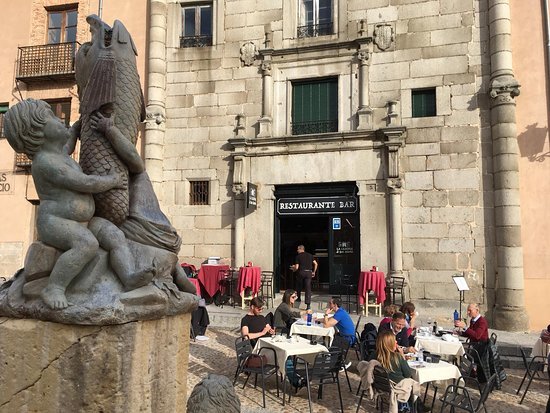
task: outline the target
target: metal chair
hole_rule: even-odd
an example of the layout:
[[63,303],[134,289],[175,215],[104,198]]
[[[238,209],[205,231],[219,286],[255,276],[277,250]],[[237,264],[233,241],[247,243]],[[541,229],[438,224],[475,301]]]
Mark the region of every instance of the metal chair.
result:
[[516,393],[519,394],[527,377],[529,377],[525,391],[522,396],[519,404],[523,404],[522,403],[528,391],[532,381],[534,378],[541,379],[545,378],[539,374],[543,373],[546,362],[545,358],[541,356],[534,356],[529,360],[523,348],[519,348],[521,353],[524,366],[526,370],[523,378]]
[[497,334],[493,332],[493,334],[492,332],[489,339],[493,345],[496,345],[497,339]]
[[403,305],[404,301],[404,291],[405,279],[404,277],[392,276],[388,284],[387,283],[388,294],[391,298],[391,304],[397,304],[396,295],[400,295],[400,305]]
[[[353,283],[352,276],[350,275],[342,275],[340,278],[339,285],[345,289],[345,294],[340,294],[340,298],[345,306],[347,303],[346,310],[351,314],[351,306],[353,303],[356,307],[356,312],[360,312],[358,310],[357,289],[358,287],[356,283]],[[355,297],[355,300],[352,300],[352,297]]]
[[346,365],[347,357],[349,350],[352,345],[350,343],[351,336],[342,335],[338,333],[334,337],[332,345],[329,349],[330,352],[332,350],[337,351],[337,350],[341,351],[342,361],[343,365],[342,365],[348,385],[350,392],[352,391],[351,384],[348,374]]
[[271,301],[271,307],[274,308],[274,299],[273,276],[273,271],[261,271],[261,284],[260,289],[261,295],[267,308],[269,308],[269,301]]
[[223,288],[223,293],[219,300],[221,306],[223,309],[223,305],[227,303],[235,307],[234,287],[236,280],[236,270],[232,268],[225,270],[220,270],[221,277],[220,282]]
[[[235,342],[235,346],[237,359],[237,367],[234,378],[233,385],[236,383],[240,374],[245,373],[247,376],[242,388],[244,389],[251,374],[255,374],[255,378],[254,387],[257,388],[257,383],[258,373],[261,377],[261,381],[263,401],[263,408],[266,408],[265,395],[265,379],[275,374],[276,379],[277,397],[280,397],[279,388],[277,355],[274,349],[266,347],[261,348],[255,355],[248,337],[238,337]],[[262,351],[273,351],[274,364],[268,364],[262,356]],[[250,366],[252,359],[257,359],[254,366]]]
[[488,381],[476,402],[470,395],[469,391],[466,387],[454,384],[449,385],[446,390],[442,402],[441,413],[443,412],[446,406],[450,406],[450,411],[453,412],[457,409],[465,410],[471,413],[478,413],[482,408],[485,409],[485,403],[496,382],[496,373],[490,377]]
[[[384,368],[380,366],[375,366],[373,370],[373,380],[372,387],[375,395],[376,407],[380,406],[380,412],[383,412],[385,402],[384,397],[388,399],[387,403],[389,407],[389,398],[391,397],[392,387],[389,379],[388,374]],[[358,402],[356,413],[358,412],[363,398],[367,390],[363,390],[361,393],[360,398]]]
[[[322,399],[322,387],[329,384],[335,384],[337,385],[341,411],[344,412],[343,404],[339,380],[339,373],[342,366],[342,352],[336,349],[332,349],[327,353],[320,353],[316,355],[313,365],[310,367],[306,361],[300,357],[296,357],[296,362],[294,372],[297,380],[301,383],[305,383],[308,393],[309,411],[312,412],[311,397],[311,385],[318,385],[318,399]],[[283,406],[285,405],[286,393],[286,385],[287,377],[285,377],[283,388]],[[290,390],[288,400],[290,404],[291,393]]]

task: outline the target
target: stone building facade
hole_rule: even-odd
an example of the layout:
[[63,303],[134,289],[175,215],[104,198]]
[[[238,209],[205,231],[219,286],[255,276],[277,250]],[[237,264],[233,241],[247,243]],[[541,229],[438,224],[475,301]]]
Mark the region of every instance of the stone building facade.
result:
[[[499,313],[494,325],[527,328],[524,298],[517,149],[515,145],[515,99],[519,90],[512,71],[509,5],[507,1],[395,0],[365,1],[322,1],[220,0],[205,2],[207,9],[197,10],[203,3],[165,0],[151,2],[150,108],[159,121],[147,126],[145,155],[148,167],[178,228],[185,234],[185,259],[201,259],[211,255],[231,257],[237,267],[250,260],[274,271],[280,287],[285,281],[288,250],[301,241],[325,258],[329,273],[319,280],[335,293],[343,275],[358,276],[359,269],[377,265],[391,275],[406,276],[410,299],[448,308],[456,305],[457,292],[451,276],[462,273],[468,281],[467,301],[477,301]],[[194,15],[211,13],[211,42],[197,47],[184,38],[198,33],[199,20],[191,21],[186,13],[195,7]],[[339,201],[348,196],[358,204],[357,211],[307,209],[307,200],[321,201],[329,194]],[[192,205],[193,181],[209,182],[208,205]],[[247,208],[248,182],[256,187],[256,208]],[[314,114],[316,105],[337,113],[336,123],[326,129],[334,114]],[[292,200],[295,204],[292,212],[280,209]]]

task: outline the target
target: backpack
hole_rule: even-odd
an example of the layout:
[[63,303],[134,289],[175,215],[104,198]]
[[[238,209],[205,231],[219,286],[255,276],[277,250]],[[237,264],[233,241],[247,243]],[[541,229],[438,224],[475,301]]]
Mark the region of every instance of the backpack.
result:
[[375,355],[376,349],[377,330],[375,325],[371,323],[366,323],[364,328],[360,335],[360,340],[361,356],[362,360],[369,361],[373,359]]

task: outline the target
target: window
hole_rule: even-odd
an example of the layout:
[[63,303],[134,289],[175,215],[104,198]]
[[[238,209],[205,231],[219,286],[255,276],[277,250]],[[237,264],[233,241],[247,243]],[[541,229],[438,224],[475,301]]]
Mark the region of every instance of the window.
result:
[[4,138],[5,137],[4,128],[4,116],[8,109],[8,104],[4,103],[6,104],[0,104],[0,138]]
[[209,205],[209,181],[190,181],[190,205]]
[[435,88],[430,88],[428,89],[416,89],[412,90],[412,94],[411,98],[412,102],[412,118],[427,117],[436,116],[436,92]]
[[77,15],[78,17],[77,9],[68,9],[64,10],[54,10],[48,11],[48,33],[47,44],[53,44],[69,42],[76,42]]
[[338,130],[338,78],[328,78],[314,81],[297,81],[292,83],[292,135],[334,132]]
[[45,100],[51,107],[54,114],[65,122],[65,123],[68,128],[70,124],[71,102],[70,99],[65,99],[61,100]]
[[182,6],[182,35],[180,43],[180,47],[203,47],[212,45],[212,3],[204,3],[191,6]]
[[297,35],[299,38],[306,37],[314,37],[318,36],[329,35],[333,33],[333,23],[332,0],[300,0],[300,24]]

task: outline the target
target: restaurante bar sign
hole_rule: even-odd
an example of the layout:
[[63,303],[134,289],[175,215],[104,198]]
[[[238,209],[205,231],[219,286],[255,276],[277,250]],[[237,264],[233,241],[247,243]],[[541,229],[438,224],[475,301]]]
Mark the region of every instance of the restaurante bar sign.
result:
[[341,197],[323,197],[301,198],[280,198],[277,202],[277,214],[282,215],[313,214],[353,213],[357,212],[357,198],[354,196],[345,196]]

